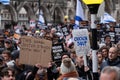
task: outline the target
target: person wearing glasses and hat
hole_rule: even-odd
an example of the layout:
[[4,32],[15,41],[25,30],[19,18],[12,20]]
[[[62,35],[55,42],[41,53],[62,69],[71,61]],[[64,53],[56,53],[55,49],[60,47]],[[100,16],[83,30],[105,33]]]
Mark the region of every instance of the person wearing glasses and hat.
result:
[[4,50],[7,50],[11,52],[11,54],[15,51],[17,50],[14,45],[12,40],[10,39],[5,39],[4,42]]

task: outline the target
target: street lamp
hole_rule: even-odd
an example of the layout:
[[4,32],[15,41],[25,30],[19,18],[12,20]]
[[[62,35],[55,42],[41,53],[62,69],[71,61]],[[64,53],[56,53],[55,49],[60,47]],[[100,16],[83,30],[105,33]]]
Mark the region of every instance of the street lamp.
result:
[[98,11],[99,5],[104,1],[102,0],[83,0],[84,3],[88,6],[91,16],[91,23],[92,37],[92,61],[93,65],[92,63],[93,77],[94,79],[92,80],[98,80],[98,64],[97,57],[96,53],[98,48],[97,41],[97,27],[95,23],[96,19],[96,16]]
[[40,16],[41,5],[41,1],[39,0],[38,2],[39,10],[39,14]]

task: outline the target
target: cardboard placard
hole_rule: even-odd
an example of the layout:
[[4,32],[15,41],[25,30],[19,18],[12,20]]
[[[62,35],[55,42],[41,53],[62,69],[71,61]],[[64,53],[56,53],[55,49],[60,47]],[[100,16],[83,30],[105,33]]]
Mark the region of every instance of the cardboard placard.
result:
[[74,44],[75,46],[76,53],[79,57],[80,56],[87,53],[90,49],[90,42],[89,38],[88,31],[87,29],[76,29],[72,31]]
[[49,61],[50,63],[51,56],[51,52],[52,42],[44,39],[37,38],[25,36],[22,36],[21,38],[20,53],[20,63],[25,64],[35,65],[36,63],[40,63],[41,65],[46,67],[48,64]]

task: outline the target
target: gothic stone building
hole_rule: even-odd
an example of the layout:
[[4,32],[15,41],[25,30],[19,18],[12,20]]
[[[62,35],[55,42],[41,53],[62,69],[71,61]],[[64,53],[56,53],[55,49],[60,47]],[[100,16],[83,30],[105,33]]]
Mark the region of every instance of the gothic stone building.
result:
[[[40,8],[43,12],[43,15],[46,23],[55,23],[64,22],[64,18],[67,14],[68,18],[68,21],[73,20],[75,15],[76,4],[76,0],[10,0],[10,5],[4,5],[0,4],[1,20],[0,19],[1,25],[1,27],[0,28],[3,29],[6,23],[7,24],[14,24],[12,23],[17,22],[19,26],[24,25],[29,26],[29,21],[32,20],[36,20],[37,22],[39,15],[39,10]],[[99,11],[98,12],[98,17],[100,17],[104,12],[105,11],[112,15],[117,21],[119,20],[120,16],[119,17],[120,11],[120,0],[105,0],[105,3],[102,4]],[[88,20],[89,20],[90,16],[88,8],[86,7],[84,3],[82,3],[85,15],[85,19]],[[39,3],[40,1],[40,5]]]

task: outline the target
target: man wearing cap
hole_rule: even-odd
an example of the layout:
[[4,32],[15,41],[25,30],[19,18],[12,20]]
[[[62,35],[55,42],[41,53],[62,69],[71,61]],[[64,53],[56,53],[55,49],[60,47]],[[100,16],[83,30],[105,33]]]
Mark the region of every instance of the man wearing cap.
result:
[[6,51],[10,51],[11,57],[13,59],[14,59],[14,55],[19,54],[17,53],[18,51],[15,47],[12,41],[13,40],[7,39],[4,41],[4,50],[2,51],[8,50]]
[[6,50],[10,50],[8,51],[12,52],[17,49],[13,46],[12,40],[8,39],[6,39],[4,43],[5,49]]

